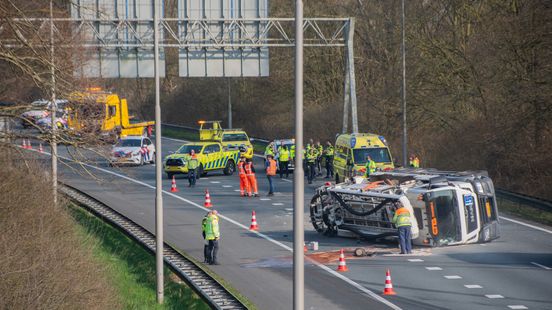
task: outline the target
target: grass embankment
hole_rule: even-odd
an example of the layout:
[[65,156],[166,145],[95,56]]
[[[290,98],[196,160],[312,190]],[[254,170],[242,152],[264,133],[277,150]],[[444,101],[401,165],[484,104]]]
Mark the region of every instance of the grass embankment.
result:
[[172,271],[165,267],[164,273],[165,277],[165,305],[156,304],[155,257],[141,246],[115,228],[105,223],[91,214],[74,205],[70,210],[73,217],[78,224],[81,237],[87,239],[86,243],[90,245],[94,256],[105,268],[111,284],[115,289],[123,309],[210,309],[205,302],[186,285],[175,282],[178,278]]
[[541,210],[527,206],[509,200],[498,198],[498,206],[499,212],[501,212],[514,215],[519,217],[525,219],[550,226],[552,226],[552,212]]

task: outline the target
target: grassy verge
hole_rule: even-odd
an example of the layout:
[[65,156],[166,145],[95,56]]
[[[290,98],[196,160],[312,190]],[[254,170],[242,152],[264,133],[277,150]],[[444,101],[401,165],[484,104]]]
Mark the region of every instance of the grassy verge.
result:
[[500,199],[499,197],[498,202],[499,211],[515,215],[522,218],[547,225],[552,226],[552,213],[541,210],[523,205],[506,199]]
[[116,229],[105,223],[91,214],[74,205],[70,210],[73,217],[78,224],[80,232],[86,240],[85,244],[92,247],[95,258],[104,266],[119,299],[123,309],[210,309],[205,302],[186,285],[175,282],[177,278],[169,269],[165,267],[165,305],[157,305],[156,300],[155,265],[155,257],[139,245]]

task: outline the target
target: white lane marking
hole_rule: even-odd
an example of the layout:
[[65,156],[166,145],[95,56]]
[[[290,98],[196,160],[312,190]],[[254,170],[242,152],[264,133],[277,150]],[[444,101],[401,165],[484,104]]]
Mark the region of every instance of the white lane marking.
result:
[[[395,310],[401,310],[401,308],[363,286],[332,269],[306,256],[305,259],[314,265],[327,272],[335,277],[340,279],[363,292],[370,296],[374,299],[386,305]],[[224,219],[233,224],[270,242],[290,252],[294,252],[292,248],[266,235],[256,231],[252,231],[246,226],[230,218],[219,213],[219,218]],[[84,163],[79,164],[107,173],[146,187],[155,190],[156,187],[141,181],[95,166]],[[172,197],[178,199],[198,208],[205,211],[210,211],[212,208],[206,208],[192,201],[167,191],[163,190],[163,193]],[[58,155],[58,158],[73,162],[74,160],[64,157]],[[50,155],[52,154],[44,152],[44,154]]]
[[490,299],[500,299],[504,298],[504,296],[497,294],[488,294],[490,295],[486,295],[484,296]]
[[472,289],[478,288],[482,288],[482,286],[474,284],[469,284],[467,285],[463,285],[467,288]]
[[432,271],[443,270],[441,267],[425,267],[427,270]]
[[277,206],[281,206],[285,204],[281,203],[272,203],[272,205]]
[[511,309],[520,310],[525,309],[529,309],[526,306],[522,305],[508,305],[507,307]]
[[261,201],[269,201],[272,199],[268,198],[260,198]]
[[234,186],[230,185],[224,185],[221,187],[226,188],[230,188]]
[[293,180],[285,179],[280,179],[283,181],[293,183]]
[[222,182],[218,181],[210,181],[210,183],[215,184],[219,184]]
[[292,208],[285,208],[285,211],[294,211],[294,209]]
[[421,259],[408,259],[409,262],[422,262],[425,260]]
[[462,279],[462,277],[458,275],[445,275],[444,278],[449,279]]
[[241,192],[240,191],[239,189],[237,189],[233,191],[237,192]]
[[500,218],[505,220],[508,221],[521,225],[535,229],[541,231],[551,234],[552,234],[552,231],[536,226],[529,224],[516,220],[502,216],[500,216]]
[[531,262],[531,264],[532,264],[539,267],[544,269],[547,270],[552,270],[552,268],[541,264],[535,262]]

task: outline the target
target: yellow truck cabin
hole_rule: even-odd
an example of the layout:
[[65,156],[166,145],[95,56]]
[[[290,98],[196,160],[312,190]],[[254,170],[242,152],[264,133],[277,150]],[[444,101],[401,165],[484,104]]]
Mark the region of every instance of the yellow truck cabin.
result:
[[118,137],[148,135],[155,123],[154,121],[142,122],[133,121],[132,116],[129,117],[127,100],[119,97],[116,93],[105,92],[95,88],[91,88],[84,92],[75,92],[69,96],[68,118],[67,121],[69,128],[78,131],[86,131],[90,133],[96,133],[105,135],[114,134]]
[[338,135],[335,145],[333,164],[336,182],[338,183],[355,176],[363,176],[366,170],[365,167],[368,155],[375,161],[377,169],[382,171],[386,171],[394,169],[394,165],[392,159],[387,143],[384,137],[379,135],[368,133],[359,133],[355,134],[344,134]]

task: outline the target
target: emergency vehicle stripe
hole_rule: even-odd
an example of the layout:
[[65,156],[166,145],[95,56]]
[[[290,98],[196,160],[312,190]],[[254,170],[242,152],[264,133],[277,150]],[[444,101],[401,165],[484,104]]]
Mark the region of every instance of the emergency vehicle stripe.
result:
[[216,162],[215,167],[218,168],[220,167],[221,162],[222,158],[219,158]]
[[230,156],[226,156],[224,159],[223,163],[223,167],[226,167],[229,157]]
[[209,169],[211,168],[212,162],[208,162],[206,168]]

